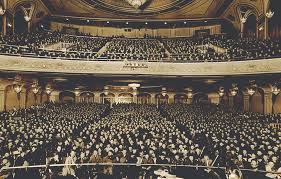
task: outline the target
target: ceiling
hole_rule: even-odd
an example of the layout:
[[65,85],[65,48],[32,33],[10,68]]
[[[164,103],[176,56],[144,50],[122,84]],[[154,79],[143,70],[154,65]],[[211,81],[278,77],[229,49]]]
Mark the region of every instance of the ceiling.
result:
[[81,17],[111,19],[143,19],[150,20],[157,19],[155,20],[164,19],[183,19],[206,18],[216,18],[220,16],[234,0],[146,0],[144,4],[137,8],[133,6],[126,0],[41,0],[48,8],[53,16],[66,16]]

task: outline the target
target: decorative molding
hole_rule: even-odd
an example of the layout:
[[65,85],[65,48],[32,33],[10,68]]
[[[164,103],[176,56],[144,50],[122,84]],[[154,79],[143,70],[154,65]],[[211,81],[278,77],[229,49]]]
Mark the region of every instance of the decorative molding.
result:
[[[71,60],[49,59],[35,58],[11,56],[0,55],[0,70],[5,71],[37,72],[64,73],[89,74],[101,74],[124,75],[131,75],[135,74],[144,75],[183,76],[200,76],[213,75],[217,76],[238,75],[253,74],[276,73],[281,73],[281,58],[244,61],[222,62],[211,62],[189,63],[177,63],[155,62],[138,62],[136,61],[132,62],[118,61],[77,61]],[[128,64],[131,64],[130,68],[127,68]]]

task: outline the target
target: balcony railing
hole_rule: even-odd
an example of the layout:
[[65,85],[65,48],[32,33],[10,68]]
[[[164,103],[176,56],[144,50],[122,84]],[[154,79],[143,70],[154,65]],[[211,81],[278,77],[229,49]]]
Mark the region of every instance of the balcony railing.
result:
[[67,176],[71,175],[77,177],[86,178],[87,174],[88,178],[94,178],[94,176],[111,176],[130,177],[134,176],[138,178],[169,178],[171,179],[189,177],[195,178],[199,177],[204,179],[209,177],[216,178],[229,178],[230,175],[237,175],[237,179],[246,178],[258,178],[262,176],[270,178],[276,178],[281,177],[281,170],[275,171],[267,171],[255,169],[251,169],[239,168],[238,167],[229,169],[225,167],[213,166],[192,165],[176,164],[153,164],[119,163],[74,163],[70,164],[49,164],[29,166],[22,166],[2,167],[0,171],[0,177],[4,175],[8,175],[15,176],[18,171],[22,175],[25,171],[28,175],[29,172],[33,174],[33,175],[37,172],[43,178],[49,175],[56,176]]

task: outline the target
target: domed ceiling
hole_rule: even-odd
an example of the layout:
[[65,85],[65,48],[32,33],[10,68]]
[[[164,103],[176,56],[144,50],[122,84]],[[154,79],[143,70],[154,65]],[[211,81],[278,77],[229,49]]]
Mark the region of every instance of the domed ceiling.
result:
[[218,17],[228,6],[233,0],[42,0],[49,9],[53,16],[61,16],[63,15],[68,16],[85,17],[94,18],[129,19],[176,19],[199,18],[211,18]]

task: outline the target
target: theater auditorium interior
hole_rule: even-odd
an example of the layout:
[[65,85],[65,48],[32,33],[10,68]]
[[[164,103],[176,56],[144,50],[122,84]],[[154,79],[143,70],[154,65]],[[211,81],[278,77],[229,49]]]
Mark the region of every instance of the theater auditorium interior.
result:
[[281,179],[281,0],[0,0],[0,179]]

